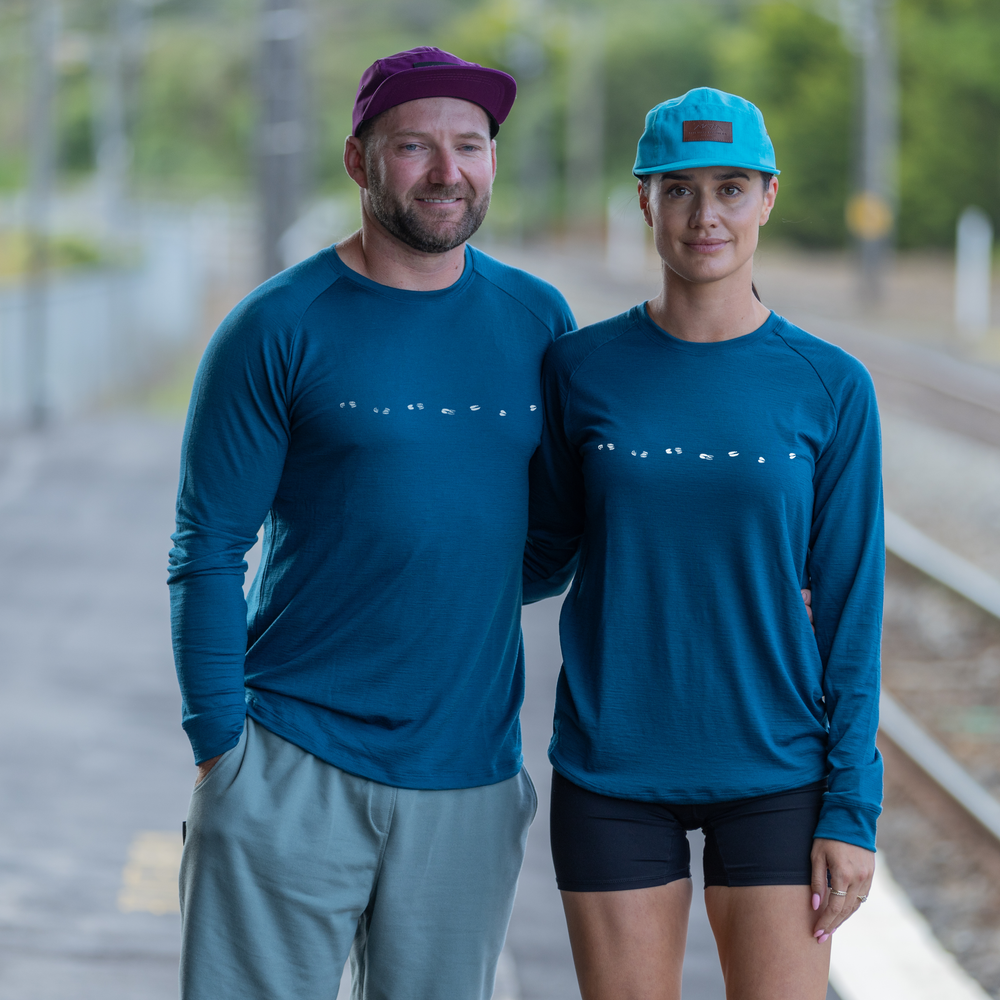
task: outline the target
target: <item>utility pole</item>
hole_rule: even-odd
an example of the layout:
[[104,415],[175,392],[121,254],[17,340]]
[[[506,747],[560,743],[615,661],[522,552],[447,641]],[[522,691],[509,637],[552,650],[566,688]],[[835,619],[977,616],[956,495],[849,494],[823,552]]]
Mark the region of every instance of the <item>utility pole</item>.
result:
[[304,192],[306,144],[306,21],[305,0],[262,0],[260,15],[259,96],[258,126],[256,140],[261,227],[261,263],[263,280],[284,268],[280,245],[281,238],[298,217]]
[[898,111],[898,90],[894,38],[894,0],[853,0],[853,34],[860,57],[861,76],[859,145],[854,192],[847,205],[847,226],[858,242],[860,272],[859,292],[862,303],[869,306],[878,302],[883,295],[884,269],[894,229],[897,193]]
[[115,243],[122,238],[126,224],[126,204],[128,185],[128,172],[132,156],[131,145],[128,138],[128,113],[126,96],[141,13],[137,0],[115,0],[108,31],[94,64],[94,74],[100,83],[96,101],[95,138],[97,177],[101,209],[107,236]]
[[26,203],[26,233],[28,244],[28,262],[25,286],[24,359],[25,392],[29,425],[37,429],[43,426],[48,416],[46,376],[48,317],[49,220],[54,173],[54,138],[55,48],[58,26],[58,11],[54,0],[32,0],[31,43],[33,63],[29,109],[29,178]]
[[[143,19],[141,0],[114,0],[108,7],[104,33],[92,57],[95,114],[93,119],[97,196],[104,246],[118,252],[132,242],[134,217],[129,204],[129,171],[132,159],[132,147],[129,137],[132,103],[129,96],[134,90]],[[103,389],[107,390],[135,375],[138,358],[134,336],[135,315],[131,313],[124,291],[125,277],[117,266],[105,270],[104,279],[108,300],[108,364],[104,372]]]

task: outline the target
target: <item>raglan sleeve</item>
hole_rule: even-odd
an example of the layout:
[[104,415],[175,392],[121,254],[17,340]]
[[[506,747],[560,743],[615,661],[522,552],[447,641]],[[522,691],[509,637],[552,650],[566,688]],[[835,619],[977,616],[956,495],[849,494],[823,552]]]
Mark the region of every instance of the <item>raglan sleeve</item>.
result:
[[542,393],[544,420],[541,443],[532,458],[529,470],[529,527],[523,562],[523,603],[531,603],[563,593],[575,573],[584,520],[583,478],[579,455],[569,438],[566,423],[566,401],[569,382],[562,360],[560,343],[556,341],[547,353],[542,372]]
[[244,665],[248,632],[243,583],[247,567],[244,556],[254,542],[278,488],[289,440],[288,365],[281,348],[282,338],[270,326],[258,307],[240,305],[230,314],[209,343],[196,375],[183,438],[180,477],[168,577],[174,657],[183,701],[182,721],[198,764],[236,746],[245,724]]
[[851,369],[833,395],[837,408],[836,431],[817,461],[814,477],[814,506],[808,566],[817,641],[824,668],[823,690],[828,720],[828,784],[815,836],[843,841],[874,851],[876,822],[882,808],[882,762],[876,746],[880,684],[880,654],[885,563],[880,428],[874,388],[867,372],[853,358]]

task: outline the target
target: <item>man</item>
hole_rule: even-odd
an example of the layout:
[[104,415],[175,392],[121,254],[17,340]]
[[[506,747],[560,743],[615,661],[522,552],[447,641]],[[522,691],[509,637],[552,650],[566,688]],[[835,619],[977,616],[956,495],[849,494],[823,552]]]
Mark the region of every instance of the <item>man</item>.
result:
[[[489,1000],[536,796],[521,763],[518,715],[524,685],[519,620],[529,461],[541,431],[539,372],[545,348],[575,322],[562,296],[549,285],[466,246],[487,211],[496,164],[495,135],[515,99],[512,77],[423,47],[377,61],[362,77],[343,161],[361,190],[362,230],[270,280],[237,305],[212,339],[199,370],[186,428],[170,576],[175,657],[199,779],[192,796],[181,873],[183,927],[181,989],[185,1000],[333,997],[349,950],[357,998],[368,1000]],[[243,596],[244,555],[264,524],[264,554],[246,606]]]

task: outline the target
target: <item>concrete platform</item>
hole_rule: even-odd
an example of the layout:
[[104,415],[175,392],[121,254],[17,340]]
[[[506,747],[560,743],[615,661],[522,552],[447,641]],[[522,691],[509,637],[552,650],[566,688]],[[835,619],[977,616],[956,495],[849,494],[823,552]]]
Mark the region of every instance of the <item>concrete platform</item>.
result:
[[[180,424],[132,414],[122,414],[57,426],[38,436],[0,440],[0,684],[0,802],[0,1000],[168,1000],[175,997],[179,923],[176,907],[176,868],[180,844],[179,832],[194,774],[187,742],[179,726],[179,702],[170,649],[165,573],[179,450]],[[548,849],[547,804],[550,771],[545,758],[559,658],[556,625],[558,601],[527,608],[528,692],[523,714],[525,754],[542,803],[530,840],[510,934],[502,984],[512,1000],[562,1000],[579,996]],[[705,912],[696,905],[685,972],[686,996],[693,1000],[722,1000],[724,993]]]

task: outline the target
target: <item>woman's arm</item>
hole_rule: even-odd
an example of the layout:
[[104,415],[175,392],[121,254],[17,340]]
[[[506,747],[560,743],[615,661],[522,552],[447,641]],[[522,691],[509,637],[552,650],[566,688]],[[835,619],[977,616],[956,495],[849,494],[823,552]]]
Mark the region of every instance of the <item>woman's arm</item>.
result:
[[816,832],[818,840],[834,841],[870,852],[875,849],[875,824],[881,808],[882,764],[875,742],[878,720],[882,605],[885,558],[882,505],[880,432],[874,388],[862,366],[850,359],[838,379],[831,379],[827,387],[837,409],[836,431],[817,460],[814,478],[814,507],[809,556],[809,574],[817,644],[824,667],[823,690],[829,726],[827,752],[828,786]]

